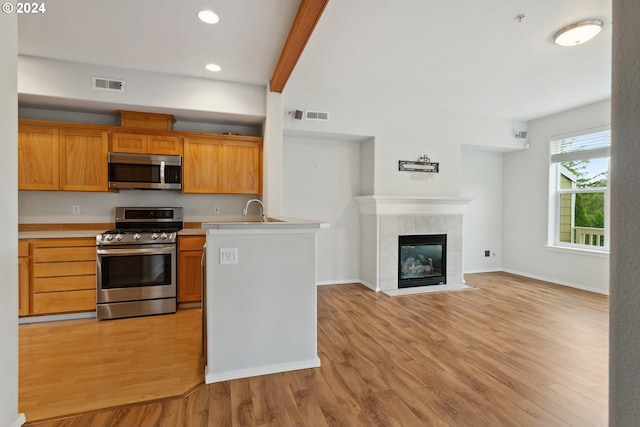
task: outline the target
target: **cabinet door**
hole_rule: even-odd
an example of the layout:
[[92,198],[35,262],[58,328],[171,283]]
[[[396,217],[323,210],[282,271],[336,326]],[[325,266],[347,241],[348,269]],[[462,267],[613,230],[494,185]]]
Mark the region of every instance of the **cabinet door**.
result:
[[179,253],[179,265],[178,294],[178,303],[197,302],[201,302],[201,282],[202,278],[201,269],[201,263],[202,251],[183,251]]
[[107,131],[74,129],[61,129],[60,134],[60,189],[68,191],[108,191],[108,135]]
[[59,131],[56,127],[44,126],[20,125],[18,135],[18,190],[59,190]]
[[112,134],[111,149],[112,152],[139,153],[147,153],[148,147],[148,136],[143,134],[125,133],[116,132]]
[[196,137],[193,138],[189,137],[184,139],[183,176],[183,193],[222,193],[222,167],[221,163],[223,142],[220,138]]
[[260,143],[252,141],[224,141],[224,149],[223,156],[224,160],[223,171],[223,193],[249,194],[260,194],[261,175],[260,160]]
[[183,150],[181,138],[175,136],[161,135],[149,135],[148,146],[148,150],[149,154],[172,155],[183,155]]
[[178,242],[179,257],[178,264],[178,276],[177,293],[178,303],[197,302],[201,302],[201,282],[202,278],[201,259],[206,238],[205,236],[180,236]]
[[19,283],[19,315],[21,316],[29,314],[30,306],[29,279],[30,281],[29,256],[28,240],[19,240],[19,267],[18,271]]

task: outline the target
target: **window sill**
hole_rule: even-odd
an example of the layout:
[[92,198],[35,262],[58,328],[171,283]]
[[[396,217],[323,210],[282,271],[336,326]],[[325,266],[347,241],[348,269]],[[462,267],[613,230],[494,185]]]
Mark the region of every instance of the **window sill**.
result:
[[551,245],[545,245],[545,249],[550,251],[567,253],[583,255],[605,258],[609,257],[609,250],[597,250],[581,248]]

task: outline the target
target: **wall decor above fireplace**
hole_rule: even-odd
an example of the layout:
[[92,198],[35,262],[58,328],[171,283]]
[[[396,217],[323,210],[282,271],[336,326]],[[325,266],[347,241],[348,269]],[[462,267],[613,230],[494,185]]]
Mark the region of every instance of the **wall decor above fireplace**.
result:
[[398,171],[421,172],[426,172],[439,173],[439,162],[431,162],[431,159],[427,155],[423,155],[419,157],[418,161],[407,161],[399,160]]

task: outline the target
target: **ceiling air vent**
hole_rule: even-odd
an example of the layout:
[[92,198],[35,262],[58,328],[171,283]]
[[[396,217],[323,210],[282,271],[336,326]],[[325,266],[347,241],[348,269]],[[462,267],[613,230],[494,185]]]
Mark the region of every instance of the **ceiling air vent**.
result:
[[119,80],[110,78],[98,77],[93,77],[93,89],[98,90],[112,91],[119,92],[125,92],[125,84],[124,80]]
[[327,112],[313,111],[306,110],[308,111],[305,111],[305,117],[307,120],[328,121],[329,119],[329,113]]

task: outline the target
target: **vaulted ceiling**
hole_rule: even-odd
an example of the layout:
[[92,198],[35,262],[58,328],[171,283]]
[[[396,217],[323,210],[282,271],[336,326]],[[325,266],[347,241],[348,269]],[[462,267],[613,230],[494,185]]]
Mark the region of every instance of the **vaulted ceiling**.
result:
[[[611,73],[611,0],[487,0],[470,2],[466,0],[330,0],[283,91],[321,94],[331,97],[421,108],[487,117],[526,120],[609,97]],[[19,54],[266,86],[272,77],[300,4],[300,0],[204,0],[181,2],[170,0],[139,1],[129,0],[92,1],[80,0],[62,0],[46,3],[47,13],[36,15],[19,15]],[[603,32],[589,43],[568,49],[554,45],[552,35],[561,27],[589,17],[605,21]],[[202,9],[213,9],[220,17],[220,23],[210,26],[197,20],[196,13]],[[205,70],[204,65],[211,62],[219,64],[223,69],[216,74]]]

